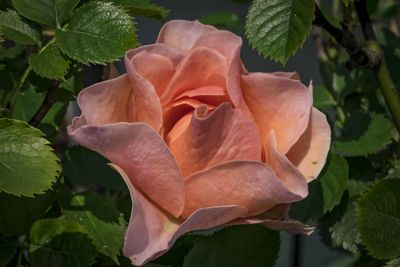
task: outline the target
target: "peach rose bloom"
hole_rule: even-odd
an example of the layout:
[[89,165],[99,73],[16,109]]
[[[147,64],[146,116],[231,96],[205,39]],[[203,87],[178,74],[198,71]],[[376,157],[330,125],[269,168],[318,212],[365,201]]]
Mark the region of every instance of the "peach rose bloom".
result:
[[241,38],[230,32],[221,30],[193,21],[174,20],[164,25],[159,34],[156,44],[142,46],[127,52],[125,56],[126,73],[114,79],[95,84],[83,90],[77,98],[83,115],[74,119],[68,130],[71,137],[78,143],[103,155],[121,175],[129,188],[133,205],[130,221],[125,235],[124,254],[136,265],[141,265],[165,253],[173,244],[178,237],[190,231],[235,224],[261,224],[273,229],[299,233],[309,233],[311,229],[297,221],[286,219],[289,204],[306,198],[308,191],[307,183],[316,178],[324,165],[330,145],[330,128],[324,115],[312,106],[312,88],[302,85],[295,73],[248,73],[240,61]]

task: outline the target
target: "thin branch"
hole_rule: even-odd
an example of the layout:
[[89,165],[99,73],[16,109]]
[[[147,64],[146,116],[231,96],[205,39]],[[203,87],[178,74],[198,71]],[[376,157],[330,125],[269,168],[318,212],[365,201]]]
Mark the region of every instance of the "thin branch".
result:
[[52,80],[49,88],[46,94],[45,98],[37,111],[34,115],[29,122],[30,125],[34,126],[34,127],[38,125],[45,116],[50,109],[57,100],[57,93],[60,81]]
[[366,2],[363,0],[356,0],[354,3],[355,7],[362,29],[363,34],[366,41],[376,40],[376,37],[374,32],[369,14],[367,9]]
[[397,90],[389,72],[383,53],[380,46],[376,40],[376,38],[369,15],[366,4],[365,0],[356,0],[354,3],[356,10],[362,29],[364,37],[367,42],[368,47],[376,54],[377,63],[371,69],[379,85],[379,88],[383,96],[391,114],[395,125],[400,134],[400,100],[399,91]]
[[350,69],[361,66],[364,67],[370,67],[376,63],[374,59],[369,56],[365,49],[360,45],[355,36],[348,27],[344,24],[342,24],[342,28],[338,28],[331,24],[326,18],[323,14],[318,5],[316,3],[315,8],[315,15],[313,23],[314,25],[322,28],[326,31],[335,39],[338,44],[346,50],[350,57],[350,61],[346,64]]

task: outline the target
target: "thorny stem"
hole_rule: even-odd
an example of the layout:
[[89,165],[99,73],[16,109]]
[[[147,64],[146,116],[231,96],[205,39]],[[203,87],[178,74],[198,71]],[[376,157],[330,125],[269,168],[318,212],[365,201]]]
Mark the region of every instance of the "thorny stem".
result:
[[317,5],[315,11],[314,25],[321,27],[333,36],[338,44],[345,48],[350,56],[350,61],[348,67],[352,68],[357,67],[366,67],[372,70],[377,81],[386,103],[393,118],[394,123],[399,133],[400,133],[400,98],[389,72],[384,57],[383,59],[381,48],[377,42],[370,18],[367,10],[365,0],[355,0],[355,6],[361,25],[365,41],[366,41],[365,46],[360,45],[352,32],[343,25],[342,29],[337,28],[330,23],[325,17]]
[[370,45],[371,50],[376,51],[379,55],[379,60],[377,64],[371,68],[373,73],[377,80],[382,94],[393,118],[393,120],[398,131],[400,134],[400,99],[398,91],[395,86],[390,74],[384,57],[383,57],[381,48],[376,39],[375,33],[373,29],[372,25],[367,8],[365,0],[356,0],[354,4],[360,21],[364,37],[367,42],[370,42],[369,47]]

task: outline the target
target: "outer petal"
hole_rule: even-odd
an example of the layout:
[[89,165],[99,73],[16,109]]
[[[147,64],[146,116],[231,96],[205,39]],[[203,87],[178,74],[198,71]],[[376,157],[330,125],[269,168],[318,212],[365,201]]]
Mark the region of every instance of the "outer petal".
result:
[[[206,117],[202,115],[202,109],[207,107],[197,108],[193,115],[190,123],[184,131],[174,131],[174,127],[167,139],[171,151],[180,167],[182,173],[185,177],[193,173],[224,162],[234,160],[261,160],[261,143],[256,126],[240,109],[233,109],[229,103],[224,103]],[[180,133],[179,137],[175,136]]]
[[287,157],[282,154],[278,150],[274,131],[271,131],[267,137],[267,144],[265,150],[265,162],[273,169],[277,176],[285,186],[289,190],[294,194],[298,196],[300,200],[306,197],[308,193],[308,186],[306,182],[305,178],[299,170],[289,161]]
[[310,110],[312,102],[312,96],[310,90],[299,81],[283,77],[261,73],[253,73],[242,76],[242,87],[245,100],[259,128],[262,137],[265,137],[273,129],[276,134],[278,149],[282,154],[286,154],[288,150],[292,147],[307,128]]
[[118,123],[101,126],[83,126],[69,133],[72,138],[82,145],[101,154],[114,163],[120,166],[126,171],[134,184],[159,205],[175,216],[179,216],[183,209],[185,196],[183,179],[173,157],[161,137],[152,129],[145,124],[141,123]]
[[198,21],[172,20],[165,24],[160,31],[157,39],[157,43],[162,43],[173,48],[183,52],[189,51],[193,46],[196,41],[203,35],[210,32],[218,30],[211,26],[202,24]]
[[310,121],[307,129],[303,134],[298,141],[290,150],[287,155],[289,159],[303,174],[307,180],[309,182],[316,178],[317,178],[325,163],[330,146],[331,136],[331,131],[325,115],[313,107],[310,117]]
[[288,203],[301,199],[301,197],[289,191],[279,179],[275,175],[271,168],[261,162],[255,161],[232,161],[214,167],[204,171],[198,172],[192,175],[185,180],[186,196],[186,203],[182,216],[186,217],[198,209],[206,207],[224,205],[239,205],[245,207],[249,210],[249,214],[258,214],[273,207],[277,204]]
[[127,75],[122,75],[117,78],[98,83],[86,88],[79,93],[77,101],[86,123],[94,125],[100,125],[117,122],[133,122],[138,120],[136,103],[135,102],[135,98],[133,94],[133,88]]
[[133,203],[130,221],[125,236],[124,251],[124,255],[130,258],[132,263],[139,266],[163,254],[171,247],[178,237],[190,231],[207,229],[225,224],[233,220],[244,216],[248,212],[245,208],[238,206],[227,206],[213,207],[199,210],[185,221],[175,219],[170,217],[159,208],[144,197],[133,185],[130,179],[122,169],[115,165],[112,166],[122,175],[129,189]]
[[285,231],[291,234],[298,234],[309,235],[313,233],[315,229],[315,227],[310,226],[302,223],[302,222],[296,220],[290,219],[284,220],[264,219],[260,219],[256,217],[251,217],[253,218],[240,219],[236,220],[229,224],[230,225],[254,224],[259,224],[271,229],[279,231]]
[[275,76],[288,78],[296,80],[300,80],[300,75],[296,72],[274,72],[269,74],[274,75],[275,75]]
[[165,92],[161,97],[161,102],[163,106],[168,105],[170,101],[187,91],[202,87],[211,86],[215,86],[226,89],[226,78],[228,70],[227,60],[223,55],[216,51],[205,47],[200,47],[192,50],[189,53],[182,61],[178,67],[174,76]]

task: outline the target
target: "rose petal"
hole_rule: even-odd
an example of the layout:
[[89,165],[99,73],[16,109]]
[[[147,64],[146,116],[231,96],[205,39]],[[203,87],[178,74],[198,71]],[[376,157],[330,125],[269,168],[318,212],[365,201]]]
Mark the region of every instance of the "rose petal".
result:
[[137,73],[136,68],[126,54],[125,59],[125,67],[129,78],[131,82],[132,92],[132,101],[131,105],[135,106],[135,110],[136,116],[140,122],[145,122],[155,130],[159,132],[162,126],[162,113],[161,104],[158,96],[152,83]]
[[300,75],[296,72],[274,72],[269,74],[279,77],[282,77],[296,80],[300,80]]
[[[256,126],[240,109],[233,109],[229,103],[223,103],[209,115],[204,117],[199,114],[201,108],[197,108],[192,118],[189,126],[183,131],[176,132],[173,128],[167,139],[168,145],[178,164],[182,173],[185,177],[193,173],[224,162],[234,160],[261,160],[261,143]],[[177,136],[178,132],[181,136]]]
[[135,106],[135,100],[133,96],[133,89],[127,75],[122,75],[117,78],[98,83],[84,89],[79,94],[77,100],[79,106],[87,124],[96,125],[100,125],[117,122],[133,122],[138,120],[137,109]]
[[186,195],[185,208],[181,217],[186,217],[198,209],[206,207],[225,205],[239,205],[245,207],[249,210],[250,215],[257,214],[271,208],[277,204],[288,203],[299,200],[298,196],[289,191],[275,175],[272,169],[260,162],[256,161],[232,161],[211,168],[207,170],[195,173],[185,180]]
[[286,156],[280,153],[277,148],[275,133],[272,129],[267,138],[266,146],[264,150],[265,152],[265,161],[274,171],[277,177],[278,177],[288,190],[290,190],[294,195],[298,196],[297,201],[298,201],[306,197],[308,193],[308,186],[305,178],[302,174],[289,160]]
[[166,23],[161,29],[157,39],[157,43],[163,43],[171,47],[180,51],[185,52],[189,51],[193,46],[196,41],[203,35],[216,30],[217,29],[211,26],[202,24],[197,21],[173,20]]
[[314,108],[310,114],[310,121],[307,129],[303,134],[298,141],[290,150],[287,155],[289,159],[303,174],[307,180],[309,182],[316,178],[317,178],[325,163],[330,146],[331,136],[331,131],[325,115],[318,110]]
[[168,58],[164,56],[155,53],[151,53],[143,51],[134,56],[131,60],[138,74],[147,80],[151,82],[157,93],[159,97],[162,95],[175,72],[175,68],[173,62]]
[[240,107],[243,98],[240,85],[240,76],[241,68],[240,55],[240,51],[242,43],[242,39],[238,36],[228,31],[218,30],[219,31],[210,32],[201,36],[196,42],[193,47],[205,47],[210,48],[217,51],[226,57],[228,63],[227,84],[227,88],[229,95],[234,107]]
[[177,100],[181,99],[192,98],[190,99],[195,99],[205,104],[216,106],[218,106],[224,102],[228,102],[229,100],[224,88],[213,86],[205,86],[207,87],[202,87],[192,90],[183,92],[183,93],[176,98]]
[[174,99],[185,92],[202,87],[210,86],[214,86],[226,89],[226,77],[228,70],[227,60],[223,55],[216,51],[208,48],[200,47],[192,50],[189,53],[182,61],[178,67],[174,76],[165,92],[161,97],[161,102],[163,106],[167,105]]
[[185,55],[181,52],[173,48],[161,43],[157,43],[159,44],[144,45],[134,49],[127,51],[125,57],[129,60],[130,60],[136,55],[143,52],[148,52],[146,53],[154,54],[167,58],[173,63],[174,67],[176,67],[180,62],[184,56]]
[[203,103],[195,99],[185,98],[187,99],[182,99],[175,101],[166,107],[164,109],[164,116],[163,114],[164,122],[164,135],[168,135],[171,130],[171,128],[175,126],[178,122],[180,120],[184,117],[189,114],[191,116],[192,112],[198,107],[199,107],[204,104]]
[[315,231],[315,227],[304,224],[299,221],[291,219],[284,220],[264,219],[259,219],[256,217],[251,218],[241,219],[236,220],[228,224],[231,225],[256,224],[259,224],[271,229],[279,231],[285,231],[291,234],[297,234],[310,235]]
[[242,76],[242,87],[245,100],[258,126],[262,137],[266,136],[273,129],[276,134],[278,149],[282,154],[286,154],[289,149],[294,145],[306,129],[308,124],[309,115],[312,102],[312,96],[310,90],[300,82],[296,80],[276,76],[263,73],[253,73]]
[[140,266],[153,259],[158,257],[167,251],[181,235],[191,231],[207,229],[225,224],[233,220],[244,216],[248,212],[245,208],[238,206],[227,206],[213,207],[199,210],[185,221],[172,218],[155,205],[148,200],[134,187],[129,177],[122,169],[115,165],[112,167],[119,172],[127,185],[131,195],[133,205],[129,224],[125,234],[124,255],[130,258],[133,264]]
[[101,154],[112,162],[118,165],[125,170],[135,185],[160,206],[170,212],[176,217],[180,215],[184,206],[185,194],[183,180],[175,161],[169,150],[159,135],[151,128],[145,124],[141,123],[118,123],[101,126],[83,126],[69,133],[72,138],[82,145]]

